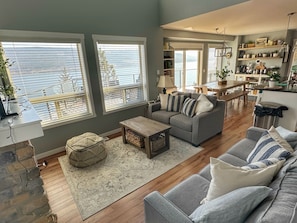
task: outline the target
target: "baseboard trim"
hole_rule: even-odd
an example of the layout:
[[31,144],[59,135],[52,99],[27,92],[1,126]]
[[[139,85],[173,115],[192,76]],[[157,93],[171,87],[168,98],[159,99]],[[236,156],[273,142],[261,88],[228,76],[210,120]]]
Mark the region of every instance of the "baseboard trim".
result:
[[37,154],[35,156],[37,160],[44,159],[42,158],[48,157],[61,152],[65,151],[65,147],[63,146],[61,147],[59,147],[55,149],[53,149],[49,151],[43,153]]
[[[43,159],[45,158],[61,152],[65,151],[65,147],[63,146],[61,147],[59,147],[43,153],[37,154],[35,156],[37,160]],[[111,131],[100,134],[99,135],[103,137],[106,137],[113,134],[120,132],[122,130],[119,128],[117,129],[115,129]]]

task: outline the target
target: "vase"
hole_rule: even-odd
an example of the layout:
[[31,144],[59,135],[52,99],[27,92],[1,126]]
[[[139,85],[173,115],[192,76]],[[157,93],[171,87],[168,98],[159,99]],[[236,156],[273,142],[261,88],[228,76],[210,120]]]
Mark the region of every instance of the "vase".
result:
[[219,80],[218,83],[218,85],[226,85],[227,84],[227,80]]

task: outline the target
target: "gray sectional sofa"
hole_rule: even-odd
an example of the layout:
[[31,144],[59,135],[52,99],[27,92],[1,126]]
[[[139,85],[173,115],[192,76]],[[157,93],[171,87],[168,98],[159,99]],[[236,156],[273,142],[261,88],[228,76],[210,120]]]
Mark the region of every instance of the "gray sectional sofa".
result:
[[[208,165],[197,174],[193,175],[185,180],[163,195],[156,191],[152,192],[144,198],[145,216],[145,223],[192,223],[193,221],[189,216],[195,209],[201,205],[200,203],[207,195],[211,180],[210,165]],[[297,150],[296,135],[295,142],[291,145],[294,150],[282,165],[268,186],[273,189],[268,196],[254,209],[248,215],[243,222],[252,223],[293,223],[297,222]],[[250,127],[247,131],[246,137],[231,147],[225,154],[222,155],[217,159],[222,160],[235,166],[242,166],[247,165],[247,158],[261,137],[265,129],[254,127]],[[213,223],[211,221],[200,221],[205,222]]]
[[[223,128],[224,119],[225,111],[225,101],[219,100],[214,96],[208,95],[206,96],[214,106],[211,111],[201,113],[201,114],[190,117],[183,114],[179,111],[168,111],[165,109],[161,109],[161,103],[157,102],[152,104],[149,104],[148,109],[148,118],[150,118],[163,123],[171,125],[170,134],[174,136],[190,143],[195,146],[199,146],[202,142],[222,132]],[[191,93],[179,92],[176,94],[181,95],[189,98],[198,99],[200,95],[199,93]]]

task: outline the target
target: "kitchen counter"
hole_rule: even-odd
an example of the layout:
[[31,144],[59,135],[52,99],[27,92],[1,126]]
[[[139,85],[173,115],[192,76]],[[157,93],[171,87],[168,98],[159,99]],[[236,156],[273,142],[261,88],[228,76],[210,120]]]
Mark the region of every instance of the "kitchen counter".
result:
[[279,91],[284,92],[297,93],[297,87],[295,86],[296,87],[280,86],[272,87],[272,88],[265,85],[258,85],[254,87],[255,90],[259,90],[261,91],[265,90],[270,91]]
[[270,102],[277,103],[284,106],[288,107],[288,110],[284,111],[283,112],[283,117],[279,118],[278,125],[279,125],[292,131],[296,131],[297,129],[297,95],[297,91],[296,87],[294,88],[280,87],[282,88],[276,87],[277,88],[258,87],[259,92],[256,103],[257,104],[261,102]]

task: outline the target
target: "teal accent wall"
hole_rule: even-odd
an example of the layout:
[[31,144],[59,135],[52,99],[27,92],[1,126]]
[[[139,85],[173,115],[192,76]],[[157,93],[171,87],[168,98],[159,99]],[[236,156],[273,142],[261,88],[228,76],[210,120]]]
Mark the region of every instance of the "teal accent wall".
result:
[[118,122],[139,115],[144,115],[146,107],[142,106],[107,115],[103,115],[99,85],[92,34],[130,36],[147,37],[147,57],[149,81],[149,100],[156,98],[157,94],[156,80],[157,70],[162,70],[163,66],[163,37],[162,30],[159,26],[159,0],[50,0],[27,0],[23,1],[15,0],[1,0],[0,19],[0,29],[15,30],[38,31],[73,33],[80,33],[85,35],[85,41],[87,57],[87,63],[96,113],[96,117],[94,118],[54,128],[44,130],[44,136],[39,138],[33,139],[32,143],[36,149],[37,154],[43,153],[60,147],[65,145],[67,140],[72,137],[88,131],[99,134],[111,131],[120,127]]

